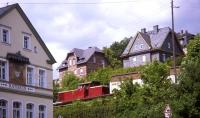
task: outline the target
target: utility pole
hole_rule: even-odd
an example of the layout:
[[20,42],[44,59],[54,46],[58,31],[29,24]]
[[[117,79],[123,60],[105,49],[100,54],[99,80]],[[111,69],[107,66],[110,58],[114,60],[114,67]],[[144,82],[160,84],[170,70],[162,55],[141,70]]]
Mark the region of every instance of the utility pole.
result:
[[174,8],[178,8],[180,7],[175,7],[173,3],[175,1],[171,0],[171,8],[172,22],[172,38],[173,52],[173,68],[175,80],[175,83],[177,83],[177,81],[176,74],[177,76],[176,71],[176,56],[175,51],[176,53],[175,46],[175,39],[174,26]]

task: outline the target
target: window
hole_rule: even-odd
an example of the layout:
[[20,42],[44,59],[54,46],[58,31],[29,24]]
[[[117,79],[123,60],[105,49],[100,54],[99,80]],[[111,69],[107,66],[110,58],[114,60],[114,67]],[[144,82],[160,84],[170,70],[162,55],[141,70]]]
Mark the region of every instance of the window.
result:
[[80,75],[83,75],[83,70],[84,69],[80,68]]
[[76,64],[76,60],[74,59],[73,58],[72,65],[75,65]]
[[72,64],[72,60],[70,58],[69,60],[69,66],[73,65]]
[[39,105],[39,118],[46,118],[46,106],[42,105]]
[[4,61],[0,60],[0,80],[7,80],[7,74],[8,70],[7,69],[7,65],[6,61]]
[[30,36],[26,35],[24,35],[23,39],[24,43],[23,41],[24,45],[23,47],[26,49],[31,49]]
[[31,67],[27,67],[27,85],[33,85],[34,83],[34,69]]
[[93,63],[96,63],[96,58],[97,57],[93,56]]
[[2,42],[5,43],[10,43],[9,34],[9,30],[7,29],[2,29]]
[[76,75],[77,74],[77,70],[74,70],[74,74]]
[[44,89],[45,85],[45,70],[41,69],[39,69],[39,87],[43,87]]
[[135,44],[134,49],[137,50],[138,46],[136,45]]
[[133,62],[136,62],[136,57],[133,57]]
[[21,118],[22,116],[21,110],[21,106],[22,106],[20,102],[13,102],[13,118]]
[[170,42],[168,42],[168,48],[171,48]]
[[140,47],[140,49],[143,49],[143,46],[145,45],[141,44]]
[[7,106],[7,101],[5,100],[0,100],[0,118],[8,118],[7,115],[7,111],[8,113],[7,109],[8,111]]
[[38,51],[36,46],[34,46],[34,53],[37,53]]
[[163,54],[163,61],[166,61],[166,54]]
[[29,102],[26,106],[26,118],[33,118],[34,112],[34,105],[30,103]]
[[104,68],[105,66],[105,61],[103,60],[101,60],[102,67]]
[[142,57],[143,62],[146,62],[146,56],[144,54]]

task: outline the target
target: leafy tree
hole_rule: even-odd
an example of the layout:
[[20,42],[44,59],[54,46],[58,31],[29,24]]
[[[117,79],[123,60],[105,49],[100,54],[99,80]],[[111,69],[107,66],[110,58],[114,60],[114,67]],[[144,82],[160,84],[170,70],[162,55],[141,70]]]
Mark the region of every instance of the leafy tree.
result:
[[163,111],[166,104],[171,104],[171,100],[173,100],[176,96],[176,92],[174,92],[174,88],[172,83],[171,85],[171,81],[167,79],[169,69],[165,64],[157,62],[153,62],[152,64],[146,65],[143,69],[141,73],[144,84],[141,86],[137,84],[132,84],[132,81],[124,82],[121,87],[121,90],[117,91],[115,95],[116,99],[117,108],[116,113],[117,113],[119,117],[124,117],[129,118],[127,117],[140,118],[158,118],[163,117]]
[[114,54],[113,50],[109,49],[111,48],[104,47],[103,50],[104,53],[106,58],[108,59],[108,64],[109,62],[110,67],[114,68],[118,68],[122,67],[122,62],[117,58],[116,57]]
[[129,41],[129,40],[130,39],[125,37],[124,39],[119,42],[115,41],[112,45],[111,43],[110,49],[113,51],[114,57],[120,60],[121,60],[120,56],[123,52],[127,45]]
[[117,68],[123,67],[122,66],[122,61],[120,57],[120,56],[126,47],[129,41],[129,39],[127,38],[125,38],[119,42],[117,42],[117,41],[112,44],[111,45],[109,48],[105,47],[103,49],[104,54],[105,52],[105,56],[106,56],[111,67],[116,69]]
[[75,74],[69,73],[65,73],[64,77],[63,78],[61,83],[62,89],[63,90],[69,90],[76,89],[79,83],[83,82],[83,80],[82,80],[74,75]]
[[53,84],[53,102],[56,102],[57,100],[57,95],[59,91],[59,85],[54,83]]
[[176,105],[178,102],[176,113],[179,114],[180,117],[187,118],[199,118],[200,116],[200,74],[200,35],[198,35],[189,43],[188,48],[188,53],[182,65],[182,72],[179,78],[180,80],[180,82],[177,90],[178,92],[177,98],[175,101]]

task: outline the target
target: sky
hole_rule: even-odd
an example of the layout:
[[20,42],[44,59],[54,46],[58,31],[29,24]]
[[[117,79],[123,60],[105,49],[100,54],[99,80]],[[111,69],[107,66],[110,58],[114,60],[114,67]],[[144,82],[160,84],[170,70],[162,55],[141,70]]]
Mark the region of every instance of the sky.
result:
[[[170,6],[171,0],[55,0],[0,0],[0,6],[5,6],[7,2],[8,4],[19,3],[22,8],[31,22],[38,32],[46,44],[48,48],[56,60],[58,62],[52,66],[54,70],[53,75],[54,79],[58,79],[58,73],[56,69],[65,58],[68,52],[74,48],[78,48],[85,49],[92,46],[96,46],[100,48],[108,46],[112,44],[113,42],[122,40],[125,37],[130,37],[135,35],[139,31],[143,28],[147,28],[147,31],[152,29],[154,25],[159,25],[159,27],[171,27],[171,10]],[[181,8],[174,8],[175,27],[175,31],[179,32],[182,30],[188,30],[188,32],[195,34],[200,32],[200,0],[174,0],[174,5]],[[24,4],[26,3],[33,3],[31,4]],[[62,4],[55,4],[57,3],[64,3]]]

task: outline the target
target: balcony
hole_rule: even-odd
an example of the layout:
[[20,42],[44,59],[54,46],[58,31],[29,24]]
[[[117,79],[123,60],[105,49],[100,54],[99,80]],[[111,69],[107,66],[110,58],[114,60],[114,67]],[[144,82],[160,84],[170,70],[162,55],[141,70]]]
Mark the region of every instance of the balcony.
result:
[[24,95],[35,96],[39,97],[48,98],[52,99],[53,97],[53,93],[51,89],[48,89],[34,86],[24,85],[17,84],[11,83],[7,81],[0,80],[0,90],[2,91],[11,92]]

